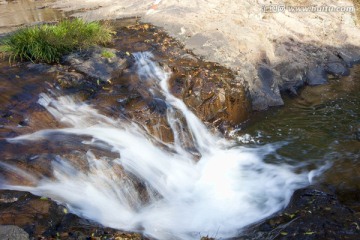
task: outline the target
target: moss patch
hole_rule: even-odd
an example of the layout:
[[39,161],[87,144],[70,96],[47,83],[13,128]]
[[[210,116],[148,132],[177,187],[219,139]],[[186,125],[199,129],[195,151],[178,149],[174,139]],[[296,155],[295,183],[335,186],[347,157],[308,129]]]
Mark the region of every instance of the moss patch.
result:
[[101,56],[105,58],[112,58],[116,56],[114,53],[106,50],[105,50],[101,52]]

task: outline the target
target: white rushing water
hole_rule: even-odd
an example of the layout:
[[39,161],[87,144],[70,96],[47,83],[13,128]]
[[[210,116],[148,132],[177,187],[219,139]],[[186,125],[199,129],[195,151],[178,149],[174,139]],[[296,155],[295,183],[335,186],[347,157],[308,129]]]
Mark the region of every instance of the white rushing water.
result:
[[[118,154],[118,158],[97,157],[89,150],[86,156],[88,163],[88,170],[82,170],[60,157],[53,161],[54,178],[23,176],[31,180],[35,186],[21,186],[5,185],[1,188],[25,190],[38,195],[50,197],[67,205],[71,211],[83,217],[94,220],[106,226],[131,231],[140,231],[146,235],[158,239],[198,239],[202,236],[224,238],[237,235],[242,227],[260,220],[283,208],[288,202],[294,190],[309,184],[308,173],[294,173],[293,167],[283,164],[268,164],[263,161],[264,157],[276,150],[275,144],[252,148],[237,146],[232,142],[212,134],[181,100],[173,96],[167,88],[170,73],[159,67],[153,60],[150,53],[137,53],[135,57],[137,62],[137,69],[140,81],[151,81],[151,92],[159,92],[168,105],[167,112],[168,121],[173,130],[175,141],[171,144],[161,144],[141,127],[125,120],[109,118],[88,105],[77,102],[69,97],[61,97],[54,99],[42,93],[39,103],[47,109],[56,119],[67,124],[69,128],[45,130],[7,140],[11,142],[30,144],[29,141],[50,140],[54,134],[86,136],[91,136],[93,141],[83,141],[83,144],[106,146],[108,150]],[[200,159],[196,158],[184,148],[184,141],[192,141],[200,155]],[[185,117],[189,135],[179,130],[183,128],[181,121],[175,117],[176,110]],[[16,172],[16,169],[9,167],[9,171]]]

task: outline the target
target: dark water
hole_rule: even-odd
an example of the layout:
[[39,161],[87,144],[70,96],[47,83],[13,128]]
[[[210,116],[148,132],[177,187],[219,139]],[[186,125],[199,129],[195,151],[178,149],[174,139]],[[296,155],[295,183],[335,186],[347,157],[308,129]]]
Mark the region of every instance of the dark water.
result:
[[[277,151],[278,155],[268,159],[268,161],[280,160],[295,164],[300,163],[309,163],[313,167],[323,166],[327,163],[331,166],[318,180],[319,183],[326,185],[335,190],[341,200],[359,211],[360,193],[360,67],[355,67],[352,71],[351,76],[340,79],[332,79],[327,85],[307,87],[302,90],[298,97],[285,99],[285,107],[271,109],[264,113],[256,113],[244,129],[238,133],[242,136],[239,141],[254,145],[276,142],[281,142],[286,144]],[[250,134],[244,136],[240,134]]]

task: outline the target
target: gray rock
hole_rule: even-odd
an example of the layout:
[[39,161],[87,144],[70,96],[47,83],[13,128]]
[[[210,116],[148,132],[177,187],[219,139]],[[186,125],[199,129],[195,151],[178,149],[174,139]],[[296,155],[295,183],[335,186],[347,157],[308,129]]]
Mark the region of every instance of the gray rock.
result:
[[347,67],[351,67],[355,64],[359,64],[360,62],[360,53],[358,53],[358,51],[341,50],[338,52],[338,56],[346,63]]
[[306,75],[308,85],[319,85],[327,83],[328,79],[327,74],[324,67],[320,66],[316,66],[308,71]]
[[348,76],[350,74],[350,70],[348,69],[344,63],[340,62],[328,62],[325,67],[325,71],[329,74],[331,74],[337,77],[344,76]]
[[0,239],[3,240],[27,240],[29,239],[29,235],[23,229],[13,225],[0,225]]
[[280,91],[284,92],[285,91],[286,91],[294,95],[298,95],[297,94],[298,89],[305,85],[306,78],[305,74],[303,70],[304,68],[303,64],[301,64],[294,62],[295,63],[291,63],[281,64],[273,70],[277,71],[281,79],[281,83],[279,85]]
[[[98,79],[105,82],[117,77],[121,75],[123,70],[129,66],[129,61],[130,57],[125,54],[114,49],[105,48],[99,47],[95,47],[88,50],[71,54],[64,57],[63,60],[65,63],[69,64],[78,71],[83,73],[93,78]],[[110,58],[102,57],[104,51],[112,53],[114,56]]]
[[250,91],[251,96],[252,100],[252,105],[253,109],[258,111],[267,109],[270,106],[280,106],[284,104],[284,103],[281,97],[279,88],[274,79],[274,74],[270,68],[264,65],[260,65],[258,69],[258,79],[255,80],[256,87],[255,90]]
[[267,82],[272,84],[274,76],[274,75],[271,69],[263,65],[261,65],[258,70],[258,75],[263,82]]
[[155,98],[151,100],[148,104],[150,108],[150,110],[156,112],[160,114],[165,114],[167,109],[167,105],[165,101],[159,98]]

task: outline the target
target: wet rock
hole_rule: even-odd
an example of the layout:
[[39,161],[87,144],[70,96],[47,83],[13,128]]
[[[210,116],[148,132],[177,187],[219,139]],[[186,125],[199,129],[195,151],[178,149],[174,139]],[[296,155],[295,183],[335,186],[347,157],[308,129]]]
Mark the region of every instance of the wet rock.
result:
[[84,75],[76,72],[61,72],[56,78],[56,79],[61,87],[63,88],[67,88],[78,87],[84,84]]
[[[65,206],[60,205],[49,198],[35,196],[27,192],[23,192],[6,190],[0,190],[0,199],[11,199],[11,201],[0,201],[0,235],[0,239],[30,239],[59,239],[91,239],[95,238],[114,239],[131,239],[138,240],[145,238],[137,233],[130,233],[103,227],[99,224],[79,217],[71,213],[69,213]],[[3,237],[3,233],[11,234],[16,233],[9,238]],[[17,225],[4,228],[1,225]]]
[[248,116],[248,112],[250,112],[251,106],[249,100],[248,102],[249,97],[246,91],[243,87],[236,84],[231,84],[230,89],[226,88],[224,90],[220,89],[215,93],[217,93],[216,97],[217,103],[221,105],[225,96],[225,108],[220,108],[217,113],[224,111],[226,121],[232,125],[239,124],[246,120]]
[[256,87],[253,88],[256,90],[251,91],[251,94],[253,110],[257,110],[257,111],[266,109],[270,106],[279,106],[284,104],[284,103],[281,97],[279,88],[274,78],[274,73],[270,68],[265,65],[260,65],[257,72],[259,77],[255,81]]
[[27,233],[22,229],[16,226],[12,225],[0,225],[0,239],[5,240],[28,240],[29,238],[29,234]]
[[[17,201],[11,202],[0,203],[0,224],[5,225],[16,225],[22,228],[31,235],[37,235],[43,233],[47,228],[52,227],[52,224],[59,221],[64,213],[63,212],[64,207],[59,206],[55,203],[50,201],[40,199],[40,197],[36,197],[28,193],[17,192],[13,193],[16,195]],[[8,196],[12,194],[10,191],[1,191],[0,194]]]
[[174,140],[174,136],[172,130],[167,121],[166,116],[159,115],[157,116],[152,116],[150,115],[148,119],[144,121],[146,126],[149,131],[151,135],[167,143],[175,141]]
[[328,62],[325,67],[325,71],[329,74],[331,74],[337,77],[344,76],[348,76],[350,74],[350,70],[346,67],[344,63],[340,62]]
[[[196,56],[189,50],[173,38],[169,37],[162,29],[156,28],[150,25],[140,23],[133,26],[128,27],[118,30],[127,37],[119,37],[116,41],[116,45],[129,52],[135,51],[150,51],[154,53],[155,59],[160,65],[168,67],[172,72],[169,82],[169,88],[172,94],[183,101],[198,117],[209,125],[217,127],[226,121],[228,125],[233,126],[240,123],[248,118],[251,108],[250,98],[245,87],[237,80],[234,72],[213,62],[207,62]],[[152,96],[146,96],[143,92],[148,92],[148,88],[145,83],[135,84],[137,76],[127,76],[127,69],[121,77],[122,81],[117,80],[113,82],[124,87],[128,86],[140,93],[143,99],[150,99]],[[129,107],[138,105],[131,103],[134,101],[126,101],[125,108],[129,111]],[[136,48],[135,43],[142,42],[143,44],[141,48]],[[133,69],[129,68],[131,73]],[[197,40],[201,41],[201,37]],[[162,94],[158,93],[155,96]]]
[[315,85],[319,85],[327,83],[328,79],[327,74],[324,67],[320,66],[318,66],[311,68],[306,74],[307,80],[307,84],[311,86]]
[[28,65],[27,63],[27,68],[32,71],[37,72],[44,72],[48,71],[51,67],[50,65],[41,63],[29,63]]
[[360,62],[360,53],[358,51],[354,50],[355,51],[345,50],[340,50],[338,53],[338,57],[339,57],[346,63],[347,67],[351,67],[355,64],[359,64]]
[[[124,91],[121,95],[117,94],[116,95],[113,103],[107,102],[104,107],[110,104],[118,107],[126,116],[126,118],[132,119],[141,125],[146,126],[150,134],[160,139],[164,142],[173,142],[174,138],[173,133],[168,123],[166,114],[168,106],[164,100],[158,97],[153,97],[143,98],[139,92],[144,86],[140,85],[135,88],[130,87],[128,88],[122,87],[118,90]],[[108,93],[102,98],[108,100],[111,99]],[[115,81],[115,86],[119,87],[121,85],[116,85],[117,81]]]
[[303,70],[303,65],[295,62],[295,63],[284,64],[280,64],[273,70],[277,71],[281,79],[282,84],[283,85],[279,86],[281,92],[288,92],[294,95],[297,95],[298,89],[305,85],[306,77]]
[[315,188],[306,188],[295,191],[288,207],[264,221],[254,225],[245,230],[244,235],[235,239],[311,239],[360,239],[360,220],[356,215],[353,210],[341,204],[334,194],[318,190]]
[[51,65],[43,63],[28,63],[26,66],[29,71],[34,74],[39,73],[37,74],[48,73],[62,72],[67,71],[68,67],[69,66],[64,66],[59,64],[53,65]]
[[232,125],[238,124],[247,119],[251,107],[248,98],[247,94],[243,86],[237,83],[231,76],[227,76],[226,74],[217,76],[219,78],[212,78],[199,72],[199,77],[192,77],[187,79],[183,87],[183,99],[185,104],[196,113],[196,114],[203,122],[212,123],[216,126],[226,122]]
[[160,114],[165,114],[167,109],[167,105],[165,101],[159,98],[155,98],[153,99],[149,102],[149,106],[151,111],[154,111]]
[[[114,49],[105,48],[99,47],[95,47],[88,50],[71,54],[64,57],[63,60],[65,63],[69,64],[78,71],[83,73],[95,79],[98,79],[105,82],[117,77],[121,75],[123,70],[128,67],[131,61],[131,57],[121,52]],[[109,53],[110,57],[104,57],[104,52]]]

